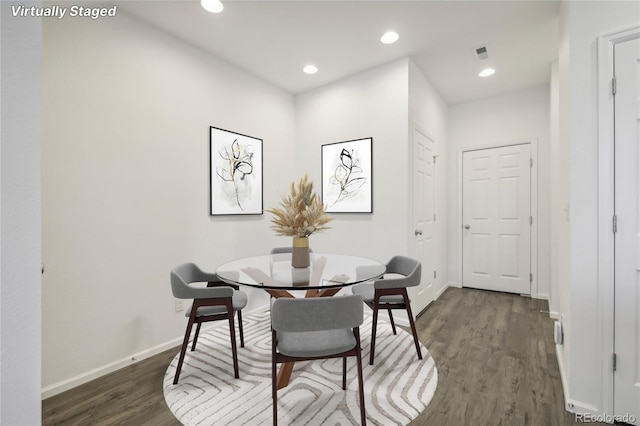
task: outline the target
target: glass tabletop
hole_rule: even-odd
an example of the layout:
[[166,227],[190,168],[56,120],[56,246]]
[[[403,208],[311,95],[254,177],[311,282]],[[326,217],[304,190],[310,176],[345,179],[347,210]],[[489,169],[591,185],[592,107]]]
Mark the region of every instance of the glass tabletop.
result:
[[228,262],[219,266],[216,271],[221,280],[229,283],[243,285],[265,289],[292,290],[324,289],[344,287],[377,278],[384,274],[386,268],[384,264],[372,259],[350,255],[318,253],[310,253],[310,266],[306,268],[295,268],[291,266],[292,253],[278,253],[244,258]]

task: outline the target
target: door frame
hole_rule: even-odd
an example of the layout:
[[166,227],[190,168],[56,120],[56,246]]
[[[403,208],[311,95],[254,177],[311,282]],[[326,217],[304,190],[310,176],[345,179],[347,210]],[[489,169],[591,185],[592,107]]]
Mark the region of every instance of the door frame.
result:
[[602,413],[614,413],[614,374],[612,366],[612,357],[615,347],[614,337],[615,325],[615,286],[610,284],[615,283],[615,259],[614,255],[615,243],[613,228],[615,177],[614,158],[615,154],[614,137],[614,100],[611,89],[614,67],[614,45],[640,37],[640,25],[628,29],[611,33],[598,37],[598,138],[598,274],[597,278],[598,288],[598,319],[600,340],[598,345],[601,349],[601,379],[602,383],[601,400]]
[[529,144],[533,164],[531,168],[530,182],[531,214],[533,221],[531,228],[530,245],[531,269],[532,277],[530,289],[530,296],[533,298],[547,298],[547,295],[540,295],[538,291],[538,213],[538,149],[537,138],[529,138],[527,139],[491,144],[471,145],[462,147],[457,150],[457,205],[456,228],[457,254],[458,287],[462,287],[463,275],[463,192],[463,154],[466,152],[520,145]]

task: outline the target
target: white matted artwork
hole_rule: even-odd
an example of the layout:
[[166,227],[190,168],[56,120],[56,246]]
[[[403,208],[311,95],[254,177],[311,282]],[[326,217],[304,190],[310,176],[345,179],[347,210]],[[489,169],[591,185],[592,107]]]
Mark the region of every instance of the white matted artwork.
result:
[[263,214],[263,172],[262,139],[257,138],[210,126],[210,215],[240,215]]
[[322,145],[322,199],[329,213],[372,213],[372,149],[373,137]]

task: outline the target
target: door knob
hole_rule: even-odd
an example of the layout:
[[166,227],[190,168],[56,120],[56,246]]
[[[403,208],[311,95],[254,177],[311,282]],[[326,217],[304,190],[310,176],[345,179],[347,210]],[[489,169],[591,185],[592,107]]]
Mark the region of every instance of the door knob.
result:
[[470,225],[467,224],[463,227],[468,230],[469,228],[470,230]]
[[414,235],[419,236],[417,235],[422,235],[422,230],[417,229],[414,231]]

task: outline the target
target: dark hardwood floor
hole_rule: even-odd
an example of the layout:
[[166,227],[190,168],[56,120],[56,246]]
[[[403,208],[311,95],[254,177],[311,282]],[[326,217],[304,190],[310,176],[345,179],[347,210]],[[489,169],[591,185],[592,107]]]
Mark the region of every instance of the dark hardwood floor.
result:
[[549,318],[547,301],[509,294],[469,289],[450,288],[424,311],[416,322],[420,340],[429,350],[435,360],[438,371],[438,387],[430,404],[411,425],[537,425],[544,426],[576,424],[574,415],[565,411],[563,393],[553,338],[553,320]]
[[[469,289],[450,288],[424,311],[416,323],[421,341],[429,350],[435,360],[438,371],[438,385],[433,399],[427,408],[411,425],[459,426],[464,425],[534,425],[547,426],[576,424],[573,415],[565,411],[561,384],[552,335],[552,321],[547,314],[548,302],[515,295]],[[165,405],[162,388],[163,377],[168,364],[178,351],[178,347],[43,401],[43,425],[180,425]]]

